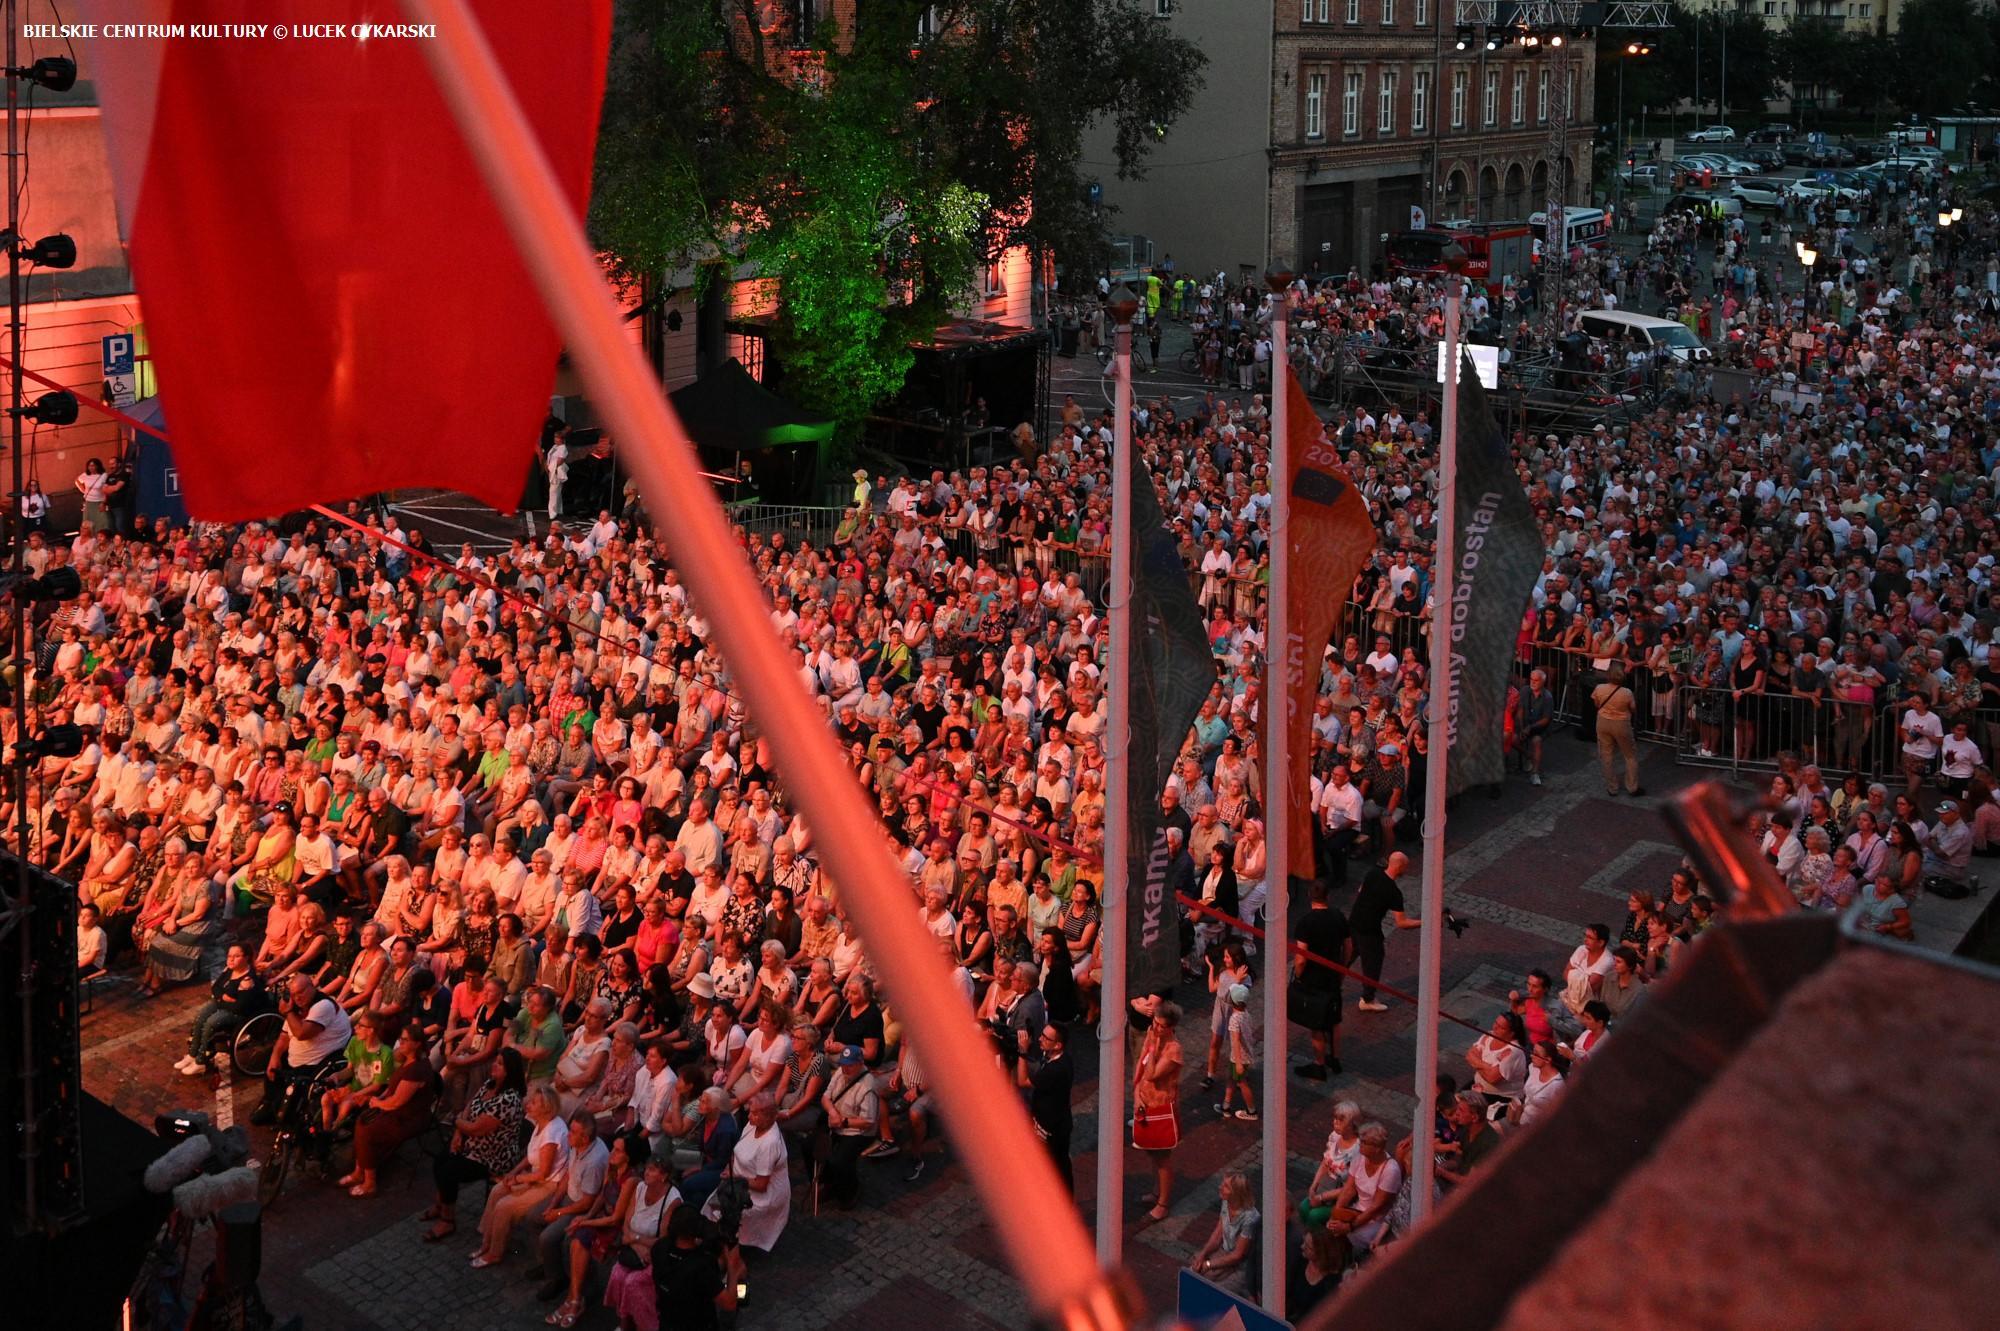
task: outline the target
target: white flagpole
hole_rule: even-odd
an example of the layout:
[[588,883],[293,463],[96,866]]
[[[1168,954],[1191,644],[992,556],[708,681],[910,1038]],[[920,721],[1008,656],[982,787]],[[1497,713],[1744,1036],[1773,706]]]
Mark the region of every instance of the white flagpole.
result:
[[438,37],[423,44],[434,78],[572,358],[626,453],[647,505],[705,612],[739,690],[754,706],[789,786],[821,843],[824,860],[882,973],[892,978],[898,1015],[923,1053],[945,1116],[976,1147],[961,1156],[1012,1267],[1040,1318],[1060,1327],[1119,1327],[1130,1321],[1121,1293],[1097,1271],[1087,1233],[963,995],[953,986],[935,940],[922,929],[905,879],[827,728],[788,661],[766,614],[767,601],[701,476],[696,452],[635,345],[626,339],[598,258],[465,0],[402,0],[413,21],[435,23]]
[[1447,247],[1443,405],[1438,484],[1439,516],[1433,563],[1430,636],[1428,736],[1421,885],[1415,1123],[1412,1128],[1412,1224],[1421,1224],[1431,1211],[1435,1174],[1435,1121],[1442,950],[1446,803],[1451,691],[1450,669],[1456,518],[1455,486],[1457,462],[1460,364],[1461,278],[1466,258],[1458,246]]
[[1116,391],[1114,416],[1111,569],[1107,594],[1109,622],[1109,733],[1106,760],[1106,819],[1100,904],[1102,909],[1102,982],[1100,999],[1096,1198],[1096,1239],[1099,1264],[1110,1270],[1121,1262],[1125,1167],[1126,1028],[1128,1019],[1128,894],[1130,782],[1130,671],[1135,639],[1132,634],[1134,461],[1131,431],[1133,400],[1131,356],[1132,322],[1138,298],[1123,284],[1111,295],[1109,307],[1115,326]]
[[1293,274],[1281,264],[1266,275],[1274,299],[1272,315],[1269,576],[1266,618],[1266,680],[1261,719],[1265,750],[1266,878],[1263,1020],[1265,1045],[1262,1095],[1262,1209],[1267,1234],[1261,1248],[1262,1304],[1273,1316],[1283,1318],[1288,1244],[1283,1238],[1287,1214],[1287,991],[1291,953],[1289,933],[1289,826],[1305,793],[1290,789],[1289,772],[1293,724],[1290,679],[1305,663],[1296,660],[1287,604],[1290,575],[1289,491],[1293,469],[1288,439],[1288,308]]

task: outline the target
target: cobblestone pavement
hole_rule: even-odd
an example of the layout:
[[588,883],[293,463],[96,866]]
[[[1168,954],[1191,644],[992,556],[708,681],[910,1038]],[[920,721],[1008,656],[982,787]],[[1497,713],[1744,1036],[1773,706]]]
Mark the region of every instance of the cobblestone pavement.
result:
[[[1677,858],[1652,798],[1608,800],[1586,747],[1568,738],[1551,744],[1548,784],[1537,790],[1516,779],[1495,800],[1474,794],[1453,807],[1447,901],[1473,927],[1445,951],[1445,1010],[1484,1024],[1531,965],[1558,968],[1588,921],[1619,922],[1624,892],[1633,886],[1660,887]],[[946,1158],[935,1156],[921,1184],[906,1183],[908,1156],[866,1164],[863,1205],[853,1213],[809,1214],[802,1187],[777,1252],[754,1260],[740,1327],[795,1331],[923,1327],[930,1331],[1025,1327],[1028,1312],[960,1168],[946,1128]],[[412,1145],[383,1173],[379,1196],[356,1202],[310,1174],[293,1179],[266,1221],[263,1288],[269,1305],[281,1315],[301,1313],[309,1331],[478,1331],[539,1325],[550,1306],[535,1301],[525,1236],[499,1271],[469,1271],[472,1226],[442,1246],[420,1244],[416,1216],[431,1200],[427,1161]],[[1151,1183],[1136,1156],[1127,1161],[1128,1266],[1153,1308],[1170,1304],[1175,1272],[1214,1224],[1214,1178],[1225,1169],[1257,1169],[1258,1125],[1216,1119],[1210,1094],[1191,1086],[1184,1100],[1185,1134],[1168,1220],[1147,1226],[1138,1199]],[[173,1072],[198,995],[191,986],[146,1003],[120,985],[99,996],[83,1027],[89,1090],[144,1125],[165,1108],[208,1106],[209,1087]],[[1342,1054],[1347,1072],[1329,1085],[1293,1081],[1287,1122],[1295,1187],[1308,1181],[1334,1098],[1353,1098],[1400,1133],[1413,1108],[1414,1014],[1397,1004],[1384,1014],[1345,1013]],[[1075,1171],[1086,1220],[1094,1209],[1094,1048],[1078,1042],[1086,1083],[1080,1090]],[[1405,990],[1415,986],[1416,935],[1400,934],[1391,942],[1384,980]],[[1186,992],[1189,1078],[1200,1076],[1208,997]],[[1668,793],[1689,779],[1660,751],[1647,752],[1645,776],[1655,796]],[[1450,1070],[1474,1033],[1446,1023],[1441,1038],[1443,1065]],[[257,1089],[238,1085],[239,1111],[246,1119]],[[611,1327],[608,1314],[594,1309],[583,1326]],[[1414,910],[1418,886],[1413,873],[1403,884]],[[463,1209],[476,1216],[476,1190]]]

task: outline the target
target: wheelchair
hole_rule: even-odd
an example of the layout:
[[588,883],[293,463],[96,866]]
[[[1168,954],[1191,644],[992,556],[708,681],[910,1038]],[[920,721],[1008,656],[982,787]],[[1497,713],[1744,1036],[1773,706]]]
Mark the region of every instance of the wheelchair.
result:
[[226,1053],[236,1073],[245,1078],[262,1078],[267,1071],[278,1039],[284,1028],[282,1016],[274,1010],[265,1010],[252,1015],[231,1030],[220,1031],[210,1041],[204,1052],[204,1061],[212,1066],[216,1055]]

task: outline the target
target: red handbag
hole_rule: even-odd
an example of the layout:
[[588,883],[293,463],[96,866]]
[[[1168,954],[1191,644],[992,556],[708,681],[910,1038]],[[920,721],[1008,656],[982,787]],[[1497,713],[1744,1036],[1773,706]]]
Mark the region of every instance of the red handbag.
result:
[[1168,1106],[1141,1107],[1136,1110],[1133,1123],[1133,1144],[1135,1148],[1150,1151],[1171,1150],[1177,1146],[1179,1138],[1178,1123],[1174,1107]]

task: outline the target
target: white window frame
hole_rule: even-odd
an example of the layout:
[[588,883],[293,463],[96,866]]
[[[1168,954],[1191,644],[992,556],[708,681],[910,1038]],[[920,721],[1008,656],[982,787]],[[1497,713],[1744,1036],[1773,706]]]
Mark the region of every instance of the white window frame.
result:
[[1155,0],[1154,9],[1154,18],[1169,18],[1173,16],[1176,6],[1176,0]]
[[1395,0],[1381,0],[1381,25],[1386,26],[1393,26],[1395,22]]
[[1517,68],[1514,73],[1509,105],[1510,123],[1516,126],[1525,124],[1527,75],[1524,69]]
[[1537,89],[1537,124],[1548,124],[1550,117],[1551,76],[1547,68],[1538,72]]
[[1308,72],[1304,114],[1305,139],[1319,141],[1325,137],[1325,107],[1327,75],[1324,71]]
[[1396,71],[1392,69],[1383,69],[1379,77],[1377,129],[1378,136],[1393,136],[1395,132],[1395,102],[1398,79]]
[[1361,6],[1361,0],[1346,0],[1345,21],[1348,25],[1358,25],[1361,20],[1360,10]]
[[1412,135],[1426,132],[1429,128],[1428,101],[1430,93],[1431,71],[1427,69],[1413,70],[1410,128]]
[[1430,0],[1415,0],[1414,11],[1414,25],[1420,28],[1428,26],[1430,21]]
[[1363,73],[1357,69],[1343,72],[1342,135],[1348,138],[1357,137],[1360,132],[1361,101],[1363,92]]
[[1469,98],[1469,79],[1470,71],[1466,69],[1456,69],[1452,71],[1450,127],[1454,130],[1465,129]]
[[1489,69],[1486,74],[1485,84],[1482,95],[1482,127],[1492,128],[1498,124],[1498,105],[1500,81],[1500,71],[1496,69]]

